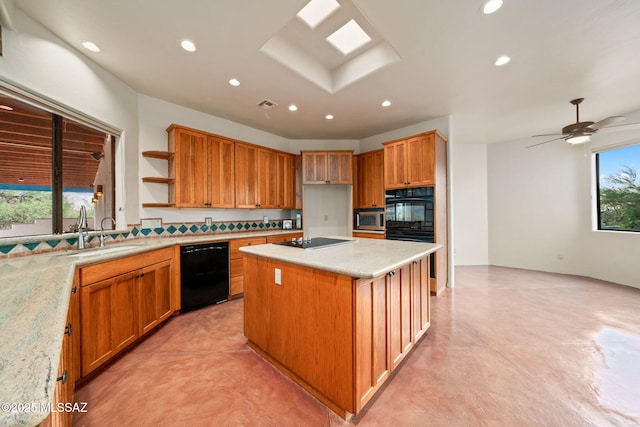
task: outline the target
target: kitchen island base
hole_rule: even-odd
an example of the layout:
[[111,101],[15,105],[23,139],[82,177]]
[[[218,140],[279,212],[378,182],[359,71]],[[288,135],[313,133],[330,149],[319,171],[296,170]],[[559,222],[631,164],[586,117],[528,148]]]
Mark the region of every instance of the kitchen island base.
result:
[[358,413],[385,383],[430,325],[428,254],[413,258],[405,264],[372,278],[362,278],[245,253],[244,327],[249,346],[344,419]]

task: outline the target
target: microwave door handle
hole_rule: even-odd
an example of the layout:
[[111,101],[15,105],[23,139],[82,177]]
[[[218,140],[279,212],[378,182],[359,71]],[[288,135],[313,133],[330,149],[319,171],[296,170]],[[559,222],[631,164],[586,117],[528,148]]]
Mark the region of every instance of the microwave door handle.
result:
[[356,228],[359,228],[360,226],[360,218],[359,214],[356,214]]

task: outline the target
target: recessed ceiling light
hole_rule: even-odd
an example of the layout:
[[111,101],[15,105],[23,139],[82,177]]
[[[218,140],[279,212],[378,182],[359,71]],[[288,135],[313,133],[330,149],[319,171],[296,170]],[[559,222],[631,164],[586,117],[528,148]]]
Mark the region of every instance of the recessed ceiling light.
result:
[[0,109],[7,111],[12,111],[15,110],[11,107],[7,105],[0,105]]
[[388,100],[386,100],[381,103],[382,107],[387,107],[391,105],[391,102]]
[[501,66],[507,64],[512,59],[508,56],[504,55],[502,56],[501,56],[495,61],[495,65],[497,66]]
[[369,42],[371,38],[356,22],[356,21],[352,19],[325,39],[345,55],[347,55],[357,49]]
[[484,3],[484,4],[482,8],[483,13],[487,14],[491,14],[495,12],[501,8],[503,4],[503,0],[489,0]]
[[295,105],[293,104],[291,105],[287,108],[291,111],[297,111],[298,109],[299,108]]
[[189,52],[193,52],[196,51],[196,48],[194,43],[188,40],[185,40],[181,42],[181,45],[183,49]]
[[85,41],[81,43],[84,48],[93,52],[100,52],[100,48],[94,43],[90,41]]
[[240,81],[234,78],[233,78],[229,80],[229,84],[233,86],[237,86],[236,87],[240,85]]
[[328,120],[331,120],[335,117],[331,114],[328,114],[324,117]]
[[298,18],[302,20],[312,29],[314,28],[331,14],[341,6],[336,0],[311,0],[306,6],[297,13]]

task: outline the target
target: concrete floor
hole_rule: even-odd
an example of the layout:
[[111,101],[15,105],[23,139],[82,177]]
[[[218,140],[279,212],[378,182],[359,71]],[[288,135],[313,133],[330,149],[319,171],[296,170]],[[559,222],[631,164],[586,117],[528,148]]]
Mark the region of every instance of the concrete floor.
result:
[[347,424],[376,426],[640,426],[640,290],[591,279],[507,268],[481,266],[456,268],[457,287],[432,300],[432,326],[388,384],[359,416],[346,423],[248,348],[243,334],[242,299],[175,317],[77,391],[76,402],[87,402],[88,412],[74,416],[74,426],[331,426]]

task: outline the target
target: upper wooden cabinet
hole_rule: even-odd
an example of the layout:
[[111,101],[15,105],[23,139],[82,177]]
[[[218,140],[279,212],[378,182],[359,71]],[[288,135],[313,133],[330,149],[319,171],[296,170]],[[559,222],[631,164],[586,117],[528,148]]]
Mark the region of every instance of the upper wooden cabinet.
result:
[[303,184],[352,184],[352,151],[302,151],[302,160]]
[[383,180],[383,149],[370,152],[364,153],[356,156],[356,181],[354,191],[354,208],[385,208],[385,198]]
[[389,189],[435,185],[436,149],[436,138],[445,140],[438,131],[432,131],[404,139],[390,142],[384,144],[384,188]]
[[234,141],[172,124],[167,130],[169,134],[169,151],[174,153],[174,158],[169,160],[170,178],[174,178],[174,184],[170,188],[169,201],[177,207],[202,207],[231,208],[235,206],[234,194],[234,172],[235,162]]

